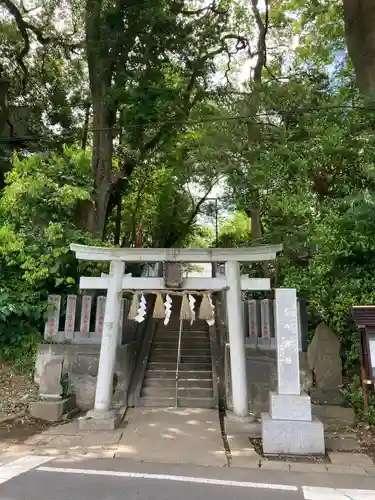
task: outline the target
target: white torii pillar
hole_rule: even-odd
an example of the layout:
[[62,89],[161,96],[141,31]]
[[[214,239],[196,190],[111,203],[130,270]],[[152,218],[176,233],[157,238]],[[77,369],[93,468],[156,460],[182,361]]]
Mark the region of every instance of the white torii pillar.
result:
[[241,286],[240,264],[235,261],[228,261],[225,265],[226,276],[228,288],[227,293],[227,319],[230,348],[230,358],[233,408],[233,412],[236,417],[245,418],[249,416],[249,408],[247,384],[246,359],[246,352],[244,331]]
[[125,263],[121,261],[111,261],[108,286],[107,291],[107,297],[104,318],[97,381],[95,397],[94,410],[91,417],[99,417],[102,413],[105,418],[111,407],[112,394],[113,390],[113,379],[118,341],[119,332],[120,314],[122,291],[122,284],[125,268]]

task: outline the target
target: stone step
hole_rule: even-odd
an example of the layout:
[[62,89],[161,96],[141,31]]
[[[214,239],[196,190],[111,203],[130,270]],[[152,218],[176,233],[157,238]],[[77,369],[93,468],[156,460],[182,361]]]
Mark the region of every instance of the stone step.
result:
[[[204,336],[209,337],[209,332],[208,330],[198,331],[184,331],[184,329],[181,333],[181,337],[197,337]],[[163,330],[158,330],[154,332],[154,336],[158,336],[162,337],[164,336],[177,337],[177,339],[180,335],[179,331],[167,330],[161,331]]]
[[[170,353],[165,352],[155,353],[151,353],[149,360],[151,362],[161,362],[165,361],[170,362],[177,360],[177,352],[175,351]],[[199,354],[191,355],[187,355],[181,352],[180,357],[180,364],[185,362],[211,363],[211,357],[208,355],[197,355]]]
[[147,371],[150,370],[164,370],[175,371],[177,367],[177,359],[173,362],[151,362],[149,361],[147,365]]
[[[209,345],[201,346],[199,346],[199,349],[193,347],[189,345],[187,346],[183,344],[181,344],[181,350],[185,351],[188,354],[194,355],[195,354],[210,354],[211,351]],[[178,348],[178,344],[177,343],[173,346],[168,346],[170,345],[164,346],[159,344],[153,345],[151,349],[151,353],[156,352],[177,352]]]
[[[200,388],[194,387],[192,388],[178,388],[178,397],[191,398],[199,397],[200,398],[213,398],[213,388]],[[174,397],[176,393],[176,387],[160,387],[154,386],[152,387],[144,387],[142,390],[141,396],[148,397]]]
[[[182,338],[200,338],[205,337],[209,338],[209,331],[197,332],[188,331],[184,331],[180,334]],[[169,338],[167,337],[175,338],[179,338],[179,332],[167,331],[161,332],[163,331],[158,331],[154,333],[154,338]]]
[[218,405],[217,404],[214,397],[209,398],[201,397],[183,397],[179,396],[178,399],[178,406],[184,408],[214,408]]
[[[179,396],[177,406],[184,408],[216,408],[216,403],[214,398],[180,398]],[[140,402],[141,406],[150,407],[176,407],[176,401],[175,397],[141,397]]]
[[208,369],[212,370],[212,365],[210,357],[207,361],[203,361],[201,362],[198,360],[192,361],[184,359],[180,362],[179,367],[179,371],[193,370],[197,370],[199,371],[204,370],[208,370]]
[[331,425],[333,424],[349,426],[353,425],[355,422],[355,416],[354,412],[352,408],[339,406],[335,405],[318,405],[312,404],[312,414],[326,424]]
[[213,399],[214,395],[212,384],[211,383],[211,387],[207,388],[208,387],[201,387],[197,386],[191,387],[183,387],[179,386],[178,390],[178,394],[179,398],[208,398]]
[[[209,344],[211,339],[207,336],[192,337],[188,336],[190,337],[182,337],[181,340],[182,343],[186,343],[193,344],[193,345],[201,343],[205,343]],[[172,343],[170,344],[178,343],[179,339],[178,335],[177,337],[169,336],[154,336],[153,341],[153,343]]]
[[[209,333],[209,329],[197,329],[193,330],[183,329],[182,331],[182,335],[203,335],[201,334],[208,335]],[[168,334],[178,336],[179,336],[180,329],[168,328],[162,328],[164,329],[159,329],[155,330],[155,334],[159,334],[163,335],[164,334]]]
[[[211,339],[207,336],[201,336],[199,337],[182,337],[181,339],[181,343],[186,343],[195,345],[198,344],[202,343],[209,344]],[[179,337],[178,336],[174,337],[170,336],[154,336],[153,340],[153,344],[157,343],[164,344],[173,344],[178,343],[179,339]]]
[[[211,378],[212,380],[212,369],[210,364],[210,370],[189,370],[185,369],[181,364],[179,371],[179,375],[178,375],[180,380],[188,380],[194,378],[197,374],[197,378],[206,379]],[[204,374],[203,376],[201,375]]]
[[[184,341],[184,339],[181,343],[181,347],[187,348],[190,349],[208,349],[210,348],[210,344],[209,340],[189,341]],[[174,340],[176,341],[170,341],[166,342],[157,340],[152,343],[152,349],[157,348],[172,348],[177,349],[178,345],[178,339]]]
[[[212,370],[194,370],[192,371],[184,370],[179,372],[179,379],[182,380],[187,379],[185,380],[198,379],[208,379],[212,378]],[[176,371],[174,370],[158,369],[160,370],[151,369],[146,370],[145,378],[146,380],[151,379],[171,379],[175,378]]]
[[[181,348],[195,351],[196,350],[210,350],[210,344],[208,341],[204,342],[198,341],[200,342],[182,342],[181,344]],[[178,347],[178,342],[177,340],[174,342],[161,342],[157,341],[152,344],[152,350],[161,349],[177,349]]]
[[[182,371],[187,371],[185,370],[192,371],[196,370],[199,371],[204,371],[211,370],[212,366],[211,367],[211,362],[201,362],[203,363],[195,362],[187,362],[183,361],[180,365],[179,369]],[[170,370],[176,369],[177,361],[171,362],[167,361],[161,362],[150,361],[147,366],[148,369],[153,370],[161,370],[165,369]]]
[[[195,351],[182,349],[180,351],[180,355],[188,358],[191,360],[198,358],[208,358],[211,362],[211,355],[210,351],[204,350]],[[177,359],[178,349],[173,349],[175,350],[169,349],[171,350],[165,350],[151,351],[149,359],[155,356],[161,356],[166,357],[173,358],[173,361]]]
[[142,396],[144,397],[140,397],[139,401],[141,406],[148,407],[164,408],[165,407],[175,407],[176,403],[176,398],[174,397],[148,397]]
[[[183,328],[182,331],[191,331],[195,332],[206,331],[209,329],[207,324],[205,321],[201,320],[201,321],[193,323],[192,325],[186,322],[183,324]],[[175,323],[169,322],[168,325],[163,325],[157,329],[159,330],[157,331],[164,331],[168,330],[172,331],[179,332],[180,327],[180,323]]]
[[[199,388],[212,388],[212,378],[203,379],[201,378],[181,379],[180,376],[178,382],[180,388],[190,387]],[[168,387],[176,387],[176,378],[164,378],[158,377],[160,378],[144,378],[144,387],[161,387],[159,386]]]
[[[194,347],[187,345],[189,346],[187,346],[183,344],[181,346],[181,352],[183,351],[185,354],[193,356],[195,354],[199,355],[200,354],[210,355],[211,351],[208,345],[204,346],[203,345],[198,348],[195,349]],[[178,348],[178,345],[171,346],[169,345],[165,346],[158,344],[152,346],[151,350],[152,354],[154,352],[177,352]]]
[[174,398],[176,394],[176,392],[175,387],[143,387],[141,391],[141,397],[160,398],[160,397],[165,398]]

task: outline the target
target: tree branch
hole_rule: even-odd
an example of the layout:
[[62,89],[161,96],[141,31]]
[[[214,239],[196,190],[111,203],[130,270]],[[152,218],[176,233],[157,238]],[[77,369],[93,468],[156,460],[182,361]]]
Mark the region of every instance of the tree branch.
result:
[[6,7],[8,11],[13,17],[16,23],[24,42],[24,45],[20,52],[16,56],[17,61],[22,70],[23,74],[22,84],[25,88],[27,82],[28,76],[28,71],[24,62],[24,59],[28,54],[30,50],[30,41],[27,29],[27,26],[18,7],[10,0],[0,0],[0,4],[2,4]]
[[212,181],[203,196],[198,202],[192,212],[190,216],[188,221],[185,223],[188,225],[192,224],[197,216],[202,205],[204,203],[214,187],[220,180],[223,176],[218,176],[217,178]]
[[51,43],[60,44],[72,50],[79,48],[82,44],[62,44],[58,37],[47,37],[43,35],[42,29],[30,23],[23,18],[23,13],[29,13],[25,9],[22,2],[20,8],[11,0],[0,0],[0,5],[4,5],[15,21],[24,43],[23,47],[16,57],[16,59],[23,73],[22,84],[25,88],[28,78],[28,71],[24,61],[25,57],[30,53],[30,41],[29,32],[33,33],[39,43],[44,46]]
[[216,2],[212,2],[211,4],[205,7],[199,8],[201,9],[191,10],[182,10],[181,9],[180,14],[188,16],[200,15],[209,11],[214,13],[215,14],[220,15],[224,15],[228,14],[228,10],[219,10],[216,5]]
[[267,58],[266,39],[268,31],[269,25],[269,0],[266,0],[265,5],[266,3],[265,21],[263,22],[258,6],[258,0],[251,0],[252,9],[258,29],[259,33],[258,37],[257,50],[257,60],[254,69],[254,80],[257,84],[261,82],[261,75],[263,67],[266,67],[267,63]]

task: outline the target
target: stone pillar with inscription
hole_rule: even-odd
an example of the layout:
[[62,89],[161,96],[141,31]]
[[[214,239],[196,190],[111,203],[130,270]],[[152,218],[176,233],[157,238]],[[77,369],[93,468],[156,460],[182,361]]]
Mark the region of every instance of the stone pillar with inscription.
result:
[[270,392],[269,401],[269,414],[262,414],[262,429],[263,451],[265,455],[282,454],[296,455],[325,454],[323,423],[318,420],[312,418],[310,397],[305,394],[301,394],[299,362],[299,337],[297,311],[297,301],[295,289],[276,289],[275,295],[276,301],[275,316],[277,347],[277,367],[278,379],[277,392]]

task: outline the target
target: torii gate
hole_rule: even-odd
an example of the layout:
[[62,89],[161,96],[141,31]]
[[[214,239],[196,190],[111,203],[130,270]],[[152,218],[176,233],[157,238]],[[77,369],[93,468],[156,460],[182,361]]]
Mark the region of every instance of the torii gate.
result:
[[132,277],[124,275],[126,262],[142,262],[146,263],[169,262],[210,263],[225,262],[225,275],[211,278],[185,278],[180,290],[207,290],[214,291],[227,290],[227,318],[230,348],[231,372],[233,403],[233,412],[236,417],[246,418],[249,414],[246,369],[245,344],[241,290],[270,290],[271,286],[268,278],[254,279],[240,275],[240,262],[257,262],[273,260],[282,249],[282,245],[224,249],[225,248],[205,249],[186,248],[182,249],[168,248],[116,248],[94,247],[72,244],[70,248],[79,260],[110,261],[110,275],[103,277],[81,277],[80,282],[80,289],[107,289],[107,294],[98,371],[94,409],[90,414],[92,418],[105,419],[114,416],[111,411],[112,385],[119,331],[120,309],[122,290],[166,290],[163,277]]

